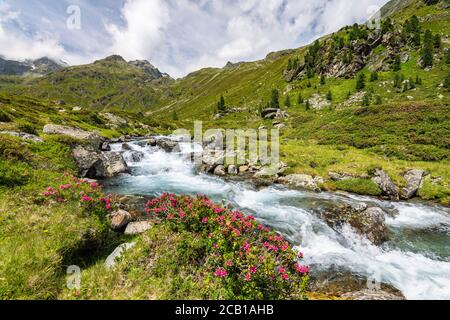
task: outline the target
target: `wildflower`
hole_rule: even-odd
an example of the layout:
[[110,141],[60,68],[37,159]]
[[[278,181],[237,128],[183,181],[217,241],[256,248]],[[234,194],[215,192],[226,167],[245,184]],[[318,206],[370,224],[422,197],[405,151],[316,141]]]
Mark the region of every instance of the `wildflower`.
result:
[[298,264],[297,262],[295,265],[294,265],[298,273],[303,274],[309,274],[310,270],[311,269],[307,266]]
[[81,201],[88,202],[92,201],[92,198],[88,196],[83,196],[82,199],[83,200]]
[[93,188],[97,188],[99,186],[97,182],[93,182],[89,184],[91,185],[90,186]]
[[281,275],[284,280],[288,280],[289,279],[289,275],[285,273]]
[[281,247],[282,252],[283,251],[287,251],[289,247],[289,245],[286,241]]
[[246,282],[247,280],[247,282],[251,281],[251,274],[250,273],[246,273],[244,278]]
[[111,204],[109,203],[107,203],[105,207],[107,209],[105,210],[110,210],[111,208]]
[[285,274],[286,270],[284,267],[279,267],[278,271],[279,271],[280,274]]
[[227,275],[227,271],[223,268],[217,268],[215,272],[215,276],[221,278],[225,278]]
[[182,210],[179,214],[180,218],[183,219],[184,219],[186,215]]
[[227,260],[225,264],[227,267],[231,267],[233,264],[231,260]]
[[250,273],[255,274],[257,273],[257,268],[255,267],[250,267]]
[[225,210],[222,208],[218,207],[217,206],[214,210],[216,214],[219,214],[223,212]]
[[208,217],[204,217],[202,220],[202,224],[203,223],[207,224],[209,220],[209,218]]

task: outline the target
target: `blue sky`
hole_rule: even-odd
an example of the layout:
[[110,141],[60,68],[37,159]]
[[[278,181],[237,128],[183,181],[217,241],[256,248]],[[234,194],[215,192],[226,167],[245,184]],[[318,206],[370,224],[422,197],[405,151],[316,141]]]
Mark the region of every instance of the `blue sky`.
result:
[[[160,69],[177,78],[203,67],[222,67],[228,61],[236,62],[260,59],[272,51],[298,47],[308,43],[318,37],[335,31],[344,25],[365,21],[376,7],[381,7],[388,0],[109,0],[58,0],[0,0],[0,55],[10,59],[30,59],[47,56],[74,64],[88,63],[111,54],[121,54],[126,60],[147,59]],[[80,29],[67,28],[67,21],[70,17],[66,10],[73,5],[80,7]]]

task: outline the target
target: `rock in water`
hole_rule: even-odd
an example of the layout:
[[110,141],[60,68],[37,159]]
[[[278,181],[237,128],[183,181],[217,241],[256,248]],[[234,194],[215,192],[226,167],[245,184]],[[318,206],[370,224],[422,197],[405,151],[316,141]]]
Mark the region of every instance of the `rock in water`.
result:
[[402,296],[398,294],[391,293],[381,290],[372,290],[366,289],[361,291],[346,293],[342,295],[341,294],[341,298],[355,300],[359,300],[364,301],[362,300],[378,301],[385,300],[383,301],[390,300],[404,300],[406,299]]
[[385,171],[378,169],[375,171],[375,175],[372,179],[372,181],[376,183],[382,191],[384,196],[387,196],[389,199],[394,200],[399,200],[399,192],[398,187],[394,184],[389,176]]
[[135,246],[137,244],[134,242],[132,243],[126,243],[122,244],[115,249],[106,259],[104,264],[107,269],[110,269],[114,267],[116,263],[116,260],[122,256],[127,250],[129,250]]
[[178,143],[169,139],[166,139],[164,138],[157,141],[157,146],[158,146],[162,149],[167,152],[179,152],[181,151],[180,147]]
[[401,193],[401,197],[404,199],[410,199],[416,195],[421,185],[423,179],[426,175],[426,171],[414,169],[409,171],[404,175],[404,178],[407,184],[406,187],[402,188]]
[[218,176],[226,176],[226,174],[225,167],[222,165],[217,166],[214,170],[214,174]]
[[234,165],[230,165],[228,168],[228,174],[233,175],[237,175],[238,173],[238,168]]
[[131,221],[132,218],[130,213],[124,210],[120,210],[113,212],[110,217],[111,217],[111,229],[115,231],[119,231],[126,227]]
[[127,165],[120,153],[112,152],[100,154],[100,158],[101,160],[96,167],[96,176],[100,178],[108,178],[113,177],[121,173],[127,173],[128,169]]
[[141,161],[144,157],[145,156],[143,152],[139,151],[133,151],[130,156],[131,157],[131,161],[136,163]]
[[364,236],[375,245],[380,245],[389,239],[389,232],[385,222],[385,212],[381,209],[377,207],[373,207],[367,208],[367,204],[363,204],[359,205],[345,205],[334,208],[328,209],[321,213],[321,216],[330,227],[337,229],[341,228],[345,224],[349,225],[358,233]]
[[124,233],[127,235],[135,235],[143,233],[150,229],[151,229],[152,225],[149,221],[140,221],[136,222],[132,222],[128,224],[126,228]]

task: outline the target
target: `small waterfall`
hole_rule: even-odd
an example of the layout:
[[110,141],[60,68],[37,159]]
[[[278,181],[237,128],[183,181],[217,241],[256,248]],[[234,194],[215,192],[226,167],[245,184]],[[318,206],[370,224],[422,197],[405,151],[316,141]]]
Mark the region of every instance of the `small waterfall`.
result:
[[[118,177],[104,182],[108,191],[124,194],[136,194],[159,195],[165,192],[171,192],[181,194],[204,194],[216,201],[226,201],[256,216],[259,220],[281,232],[305,253],[305,262],[318,269],[341,267],[358,274],[366,276],[372,276],[401,290],[408,299],[450,299],[450,212],[448,208],[425,204],[397,203],[342,193],[315,193],[292,190],[279,186],[273,186],[259,191],[245,182],[229,182],[217,177],[196,173],[192,164],[185,157],[194,151],[201,151],[201,146],[193,146],[188,143],[181,143],[181,153],[167,153],[157,148],[136,142],[127,144],[132,150],[124,150],[122,144],[112,144],[112,151],[122,152],[131,169],[131,174]],[[392,240],[381,247],[375,246],[349,228],[344,227],[339,233],[330,228],[314,214],[314,208],[329,203],[349,203],[363,201],[398,213],[394,216],[387,217],[387,222],[392,234]],[[139,162],[132,161],[132,152],[141,152],[145,155]]]

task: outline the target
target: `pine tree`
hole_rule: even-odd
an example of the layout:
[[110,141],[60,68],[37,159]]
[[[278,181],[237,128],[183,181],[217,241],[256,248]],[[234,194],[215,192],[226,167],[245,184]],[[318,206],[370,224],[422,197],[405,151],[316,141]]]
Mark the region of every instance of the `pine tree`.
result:
[[433,36],[430,30],[425,31],[424,42],[424,46],[422,52],[422,67],[425,68],[432,67],[433,65],[433,45],[434,47],[433,40]]
[[417,85],[421,85],[422,84],[422,80],[417,74],[416,77],[415,84]]
[[364,73],[360,73],[362,74],[359,74],[357,79],[356,86],[356,90],[359,91],[363,90],[365,87],[365,83],[366,77]]
[[364,106],[368,106],[370,105],[370,101],[369,96],[368,94],[365,94],[363,98],[362,105]]
[[286,95],[285,102],[284,104],[286,108],[290,108],[291,106],[291,100],[289,95]]
[[438,49],[441,48],[442,43],[441,40],[441,36],[438,34],[437,33],[434,37],[433,41],[434,45],[434,47]]
[[326,83],[326,79],[324,75],[321,75],[320,79],[320,83],[321,85],[325,85]]
[[226,107],[225,100],[223,96],[223,94],[220,98],[220,99],[218,103],[218,112],[221,113],[226,111]]
[[399,55],[396,55],[394,58],[393,64],[392,69],[393,67],[393,71],[397,71],[401,70],[401,59]]
[[308,100],[306,100],[305,104],[305,108],[306,110],[310,110],[310,101]]
[[444,88],[449,89],[450,91],[450,72],[445,79],[444,82]]
[[280,108],[279,97],[279,91],[277,89],[273,89],[271,94],[270,107],[273,108]]

